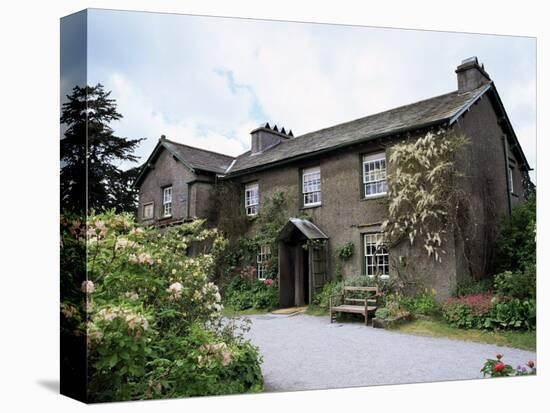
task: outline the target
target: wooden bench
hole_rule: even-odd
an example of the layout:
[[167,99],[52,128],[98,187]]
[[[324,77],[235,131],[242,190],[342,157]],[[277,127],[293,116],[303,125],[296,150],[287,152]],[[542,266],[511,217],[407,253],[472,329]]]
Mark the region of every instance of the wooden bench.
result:
[[[365,315],[365,326],[368,322],[368,316],[376,311],[377,307],[377,302],[379,294],[377,287],[361,287],[345,286],[341,292],[329,297],[330,315],[330,322],[333,323],[337,313],[352,313]],[[360,292],[364,293],[364,298],[357,298],[355,292]],[[332,305],[336,303],[335,298],[340,296],[341,300],[341,304],[337,305]],[[355,295],[355,297],[350,297],[350,295]]]

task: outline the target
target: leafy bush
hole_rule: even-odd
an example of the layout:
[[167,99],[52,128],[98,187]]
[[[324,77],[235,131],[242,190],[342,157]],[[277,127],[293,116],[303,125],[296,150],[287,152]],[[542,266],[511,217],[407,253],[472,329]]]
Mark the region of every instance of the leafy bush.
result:
[[375,317],[377,318],[385,320],[391,318],[391,312],[390,308],[382,307],[383,308],[379,308],[376,310]]
[[479,280],[472,280],[460,283],[456,286],[454,291],[453,296],[458,297],[469,295],[486,293],[492,291],[493,282],[493,278],[487,278]]
[[527,264],[524,270],[512,272],[513,271],[505,271],[496,275],[494,281],[495,293],[501,296],[519,298],[517,299],[535,298],[536,294],[536,268],[534,263]]
[[507,329],[517,329],[530,330],[536,328],[536,305],[535,300],[529,299],[521,300],[517,298],[498,300],[494,303],[491,313],[486,318],[484,324],[484,328]]
[[[80,298],[74,294],[65,296],[61,305],[62,319],[62,331],[87,338],[88,352],[88,400],[95,402],[204,395],[261,390],[260,358],[257,351],[234,325],[221,322],[221,299],[217,286],[209,281],[215,259],[224,249],[226,242],[215,229],[203,229],[203,220],[162,229],[138,227],[130,215],[111,212],[97,214],[92,212],[86,221],[62,216],[62,259],[73,256],[71,249],[79,250],[83,244],[87,247],[87,280],[80,285]],[[190,245],[200,246],[201,254],[189,256],[186,251]],[[75,287],[61,286],[66,291],[72,291]]]
[[435,291],[425,289],[423,292],[419,293],[412,297],[404,297],[402,300],[403,306],[414,315],[420,315],[431,316],[439,314],[440,310],[440,305],[435,299]]
[[522,271],[530,264],[535,264],[536,260],[536,198],[534,193],[525,202],[517,206],[512,210],[512,214],[504,219],[499,239],[497,242],[497,257],[499,266],[498,271],[510,271],[514,272],[518,271]]
[[387,294],[385,301],[385,305],[382,307],[378,307],[374,317],[386,320],[409,316],[410,312],[406,308],[403,302],[403,298],[400,294],[396,293],[397,294]]
[[492,296],[489,292],[482,294],[475,294],[449,299],[443,303],[442,310],[444,319],[452,326],[459,328],[483,328],[485,323],[485,317],[490,313],[492,306]]
[[451,325],[458,328],[513,329],[520,329],[527,330],[535,328],[536,324],[536,305],[535,300],[531,299],[521,300],[517,298],[500,298],[494,297],[489,293],[483,294],[476,294],[447,300],[443,305],[443,315],[445,320]]
[[329,298],[341,292],[343,287],[344,283],[343,281],[330,281],[325,284],[321,292],[315,295],[312,299],[312,304],[317,306],[325,310],[329,310]]
[[279,293],[277,285],[272,279],[268,279],[261,281],[240,275],[236,275],[228,285],[225,292],[225,303],[235,310],[240,311],[251,308],[260,309],[272,309],[277,307],[279,302]]

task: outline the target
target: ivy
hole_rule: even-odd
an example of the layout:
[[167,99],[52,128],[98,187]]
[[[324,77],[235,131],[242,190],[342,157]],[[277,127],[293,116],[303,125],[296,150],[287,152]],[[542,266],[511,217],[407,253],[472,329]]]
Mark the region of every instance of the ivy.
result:
[[302,246],[303,249],[308,250],[312,249],[313,250],[317,250],[326,245],[326,240],[324,239],[308,239]]
[[337,248],[335,252],[338,257],[339,258],[344,261],[346,261],[353,256],[355,247],[353,242],[351,241],[350,241],[346,243]]

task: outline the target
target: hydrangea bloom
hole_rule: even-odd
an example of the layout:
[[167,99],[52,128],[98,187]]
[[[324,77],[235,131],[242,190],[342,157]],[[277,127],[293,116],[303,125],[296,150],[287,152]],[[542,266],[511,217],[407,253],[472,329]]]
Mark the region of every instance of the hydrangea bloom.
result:
[[95,286],[93,282],[89,280],[85,280],[87,281],[83,281],[81,285],[81,291],[85,293],[90,294],[94,292],[95,290]]

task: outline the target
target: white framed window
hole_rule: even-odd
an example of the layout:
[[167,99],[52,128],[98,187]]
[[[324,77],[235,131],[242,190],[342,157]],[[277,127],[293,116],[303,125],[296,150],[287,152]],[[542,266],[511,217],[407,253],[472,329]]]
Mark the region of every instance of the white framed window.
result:
[[163,188],[163,215],[164,217],[168,217],[172,215],[172,186],[167,187]]
[[246,185],[245,186],[245,211],[247,216],[253,216],[257,214],[259,209],[259,187],[258,183],[251,183]]
[[320,166],[306,169],[302,170],[302,182],[303,204],[305,206],[315,206],[321,204],[321,177]]
[[257,278],[260,280],[265,280],[267,277],[268,268],[267,264],[271,257],[270,245],[261,245],[258,251],[257,258]]
[[511,166],[510,165],[508,169],[509,175],[508,177],[509,181],[509,189],[510,193],[514,193],[514,187],[513,183],[514,179],[513,178],[513,174],[514,168]]
[[384,237],[382,233],[369,233],[364,235],[364,254],[366,275],[370,277],[379,276],[383,279],[389,278],[389,253],[387,248],[384,244]]
[[384,151],[380,153],[365,155],[362,162],[363,170],[364,198],[383,195],[387,193],[386,162],[386,156]]
[[147,203],[143,204],[142,213],[143,220],[144,219],[153,219],[154,215],[154,203],[152,202]]

